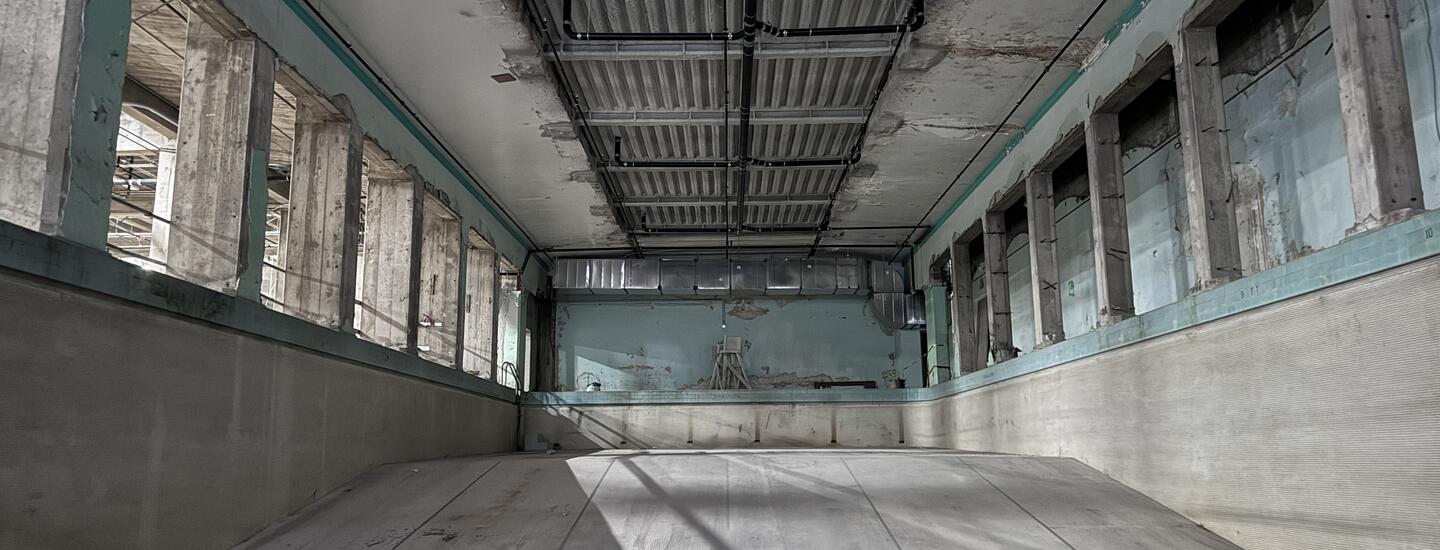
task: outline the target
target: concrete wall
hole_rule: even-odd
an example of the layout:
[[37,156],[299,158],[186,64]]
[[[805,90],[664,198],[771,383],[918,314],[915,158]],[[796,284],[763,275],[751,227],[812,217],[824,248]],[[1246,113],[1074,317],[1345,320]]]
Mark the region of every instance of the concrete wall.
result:
[[[677,300],[585,302],[557,303],[557,337],[559,349],[559,380],[564,389],[580,389],[597,380],[605,390],[664,390],[700,388],[713,372],[714,346],[726,336],[740,336],[752,343],[744,358],[751,381],[757,388],[812,387],[815,380],[873,380],[883,387],[888,370],[916,386],[922,382],[918,331],[885,332],[867,309],[864,297],[795,298],[788,299],[760,298],[721,301]],[[795,342],[809,342],[817,345],[795,346]]]
[[[1323,4],[1300,11],[1298,3],[1261,23],[1241,14],[1241,21],[1221,26],[1223,81],[1229,137],[1234,171],[1238,180],[1258,180],[1263,193],[1264,220],[1273,264],[1282,263],[1339,242],[1354,222],[1335,59],[1330,51],[1332,41],[1328,31],[1329,11]],[[1255,78],[1295,43],[1301,44],[1313,37],[1317,37],[1277,69]]]
[[928,441],[912,434],[906,444],[1077,458],[1177,510],[1246,548],[1425,548],[1440,540],[1440,438],[1440,284],[1440,259],[1432,259],[1358,281],[939,401],[935,427],[910,426],[911,434],[944,433],[944,439]]
[[[1262,181],[1269,253],[1276,262],[1289,261],[1340,242],[1353,219],[1339,115],[1338,91],[1326,3],[1294,2],[1305,15],[1289,18],[1289,29],[1267,28],[1242,53],[1256,63],[1240,63],[1241,72],[1229,72],[1225,80],[1232,158],[1237,177]],[[1059,93],[1050,106],[1027,123],[1027,131],[987,172],[964,175],[970,191],[950,207],[913,253],[916,258],[929,258],[944,252],[949,236],[963,232],[985,211],[987,198],[1021,178],[1088,114],[1091,107],[1123,85],[1150,54],[1175,41],[1182,19],[1193,2],[1150,2],[1138,3],[1134,18],[1126,18],[1071,78],[1072,84]],[[1136,308],[1142,312],[1166,304],[1172,287],[1189,289],[1175,274],[1185,261],[1185,279],[1191,279],[1188,251],[1174,245],[1176,236],[1150,231],[1137,235],[1137,228],[1183,221],[1183,202],[1155,197],[1141,209],[1135,193],[1154,193],[1161,181],[1178,181],[1179,150],[1169,150],[1146,158],[1150,151],[1131,150],[1125,153]],[[1436,117],[1440,66],[1440,0],[1396,0],[1401,14],[1403,46],[1424,189],[1431,208],[1440,198],[1440,120]],[[1316,37],[1296,55],[1240,93],[1278,53]],[[1289,42],[1296,28],[1305,28],[1297,42]],[[1148,260],[1141,255],[1140,246],[1150,246]],[[1168,201],[1171,214],[1155,208]],[[1142,260],[1158,265],[1142,270]]]
[[924,418],[932,409],[926,404],[878,403],[785,403],[775,404],[620,405],[578,406],[524,406],[527,450],[551,448],[570,449],[803,448],[828,447],[890,448],[911,445],[907,437],[910,425],[926,426],[932,424]]
[[[1187,224],[1186,201],[1183,178],[1182,151],[1168,143],[1158,147],[1139,147],[1126,151],[1123,158],[1126,171],[1125,180],[1132,280],[1137,314],[1142,314],[1185,297],[1194,282],[1193,261],[1183,242]],[[1090,259],[1093,279],[1093,255]]]
[[545,258],[526,262],[527,253],[535,246],[481,189],[493,183],[480,180],[459,161],[449,156],[404,109],[396,98],[383,89],[379,79],[368,73],[345,47],[343,41],[328,30],[303,1],[297,0],[219,0],[272,50],[281,61],[296,68],[309,83],[328,95],[345,95],[355,112],[355,119],[367,135],[387,151],[398,164],[414,168],[427,184],[451,198],[449,206],[459,215],[465,227],[473,230],[494,246],[498,254],[514,265],[526,267],[521,279],[522,287],[533,291],[543,286],[549,267]]
[[938,400],[916,402],[675,404],[577,405],[526,406],[526,434],[532,445],[571,448],[696,448],[742,446],[889,446],[937,447],[1077,458],[1184,514],[1243,547],[1257,549],[1431,548],[1440,537],[1440,437],[1440,274],[1440,258],[1432,258],[1190,328]]
[[514,447],[516,420],[514,404],[355,363],[6,270],[0,271],[0,442],[0,548],[218,548],[230,546],[379,464],[510,450]]
[[1401,13],[1402,41],[1410,93],[1412,113],[1415,120],[1416,137],[1422,176],[1422,184],[1428,208],[1440,202],[1440,119],[1437,115],[1437,103],[1440,99],[1440,61],[1436,56],[1440,49],[1440,0],[1396,0]]

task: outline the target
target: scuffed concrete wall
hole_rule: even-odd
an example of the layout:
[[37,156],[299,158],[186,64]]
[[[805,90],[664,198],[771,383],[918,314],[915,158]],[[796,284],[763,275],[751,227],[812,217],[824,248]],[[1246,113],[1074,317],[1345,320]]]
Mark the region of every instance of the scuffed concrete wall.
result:
[[[1330,49],[1328,5],[1317,0],[1297,0],[1288,3],[1254,2],[1260,6],[1291,6],[1283,24],[1264,27],[1251,42],[1238,44],[1232,31],[1257,18],[1241,17],[1220,32],[1226,66],[1227,110],[1234,172],[1241,183],[1261,183],[1261,223],[1268,230],[1263,251],[1274,265],[1338,243],[1353,221],[1344,151],[1333,53]],[[920,259],[943,253],[950,235],[961,233],[983,213],[985,198],[1020,179],[1102,99],[1120,87],[1150,54],[1176,38],[1182,18],[1193,2],[1150,2],[1101,50],[1093,53],[1070,87],[981,182],[975,182],[975,190],[939,223],[913,254]],[[1440,202],[1440,120],[1436,120],[1440,62],[1440,0],[1397,0],[1423,184],[1429,206]],[[1154,209],[1160,199],[1141,210],[1132,198],[1129,206],[1137,306],[1142,312],[1167,303],[1168,293],[1147,294],[1147,287],[1160,291],[1183,283],[1177,275],[1138,270],[1136,223],[1148,214],[1167,224],[1183,214],[1183,201],[1170,200],[1171,215]],[[1142,160],[1150,151],[1127,151],[1127,199],[1150,191],[1160,175],[1175,181],[1179,150]],[[1147,232],[1140,241],[1153,240],[1154,263],[1178,267],[1185,261],[1185,279],[1190,279],[1187,252],[1168,242],[1181,235]],[[1302,51],[1241,92],[1275,57],[1293,45],[1303,45]]]
[[[1219,27],[1221,62],[1233,170],[1241,186],[1258,184],[1261,189],[1264,227],[1268,234],[1270,265],[1283,263],[1338,243],[1354,223],[1335,60],[1332,54],[1328,7],[1301,0],[1281,8],[1258,4],[1248,7]],[[1271,67],[1291,48],[1315,38],[1278,67]]]
[[910,426],[912,433],[945,433],[944,439],[929,442],[913,434],[906,443],[986,451],[1074,457],[1126,483],[1244,547],[1252,549],[1427,548],[1440,538],[1440,415],[1440,271],[1440,258],[1430,260],[1013,380],[938,401],[934,427]]
[[527,441],[536,447],[558,444],[563,448],[865,447],[886,446],[931,447],[1078,458],[1248,549],[1431,548],[1440,534],[1440,366],[1440,258],[1432,258],[1177,332],[935,401],[907,403],[816,403],[564,405],[525,406]]
[[0,269],[0,468],[0,548],[226,548],[379,464],[511,450],[515,445],[516,411],[513,404],[360,365]]
[[912,437],[934,438],[935,434],[912,434],[912,426],[927,426],[930,407],[925,404],[879,403],[786,403],[782,404],[762,404],[554,406],[524,406],[527,449],[675,449],[698,448],[809,448],[833,446],[882,448],[908,446]]
[[[902,378],[914,386],[922,382],[918,331],[885,332],[868,310],[865,297],[790,298],[758,297],[720,301],[677,300],[577,302],[557,303],[558,377],[563,390],[582,389],[591,382],[600,382],[604,390],[651,390],[702,389],[712,374],[715,356],[713,346],[727,336],[740,336],[752,344],[743,357],[752,383],[758,388],[812,387],[815,381],[872,380],[884,388],[888,376]],[[797,341],[814,344],[797,347]]]

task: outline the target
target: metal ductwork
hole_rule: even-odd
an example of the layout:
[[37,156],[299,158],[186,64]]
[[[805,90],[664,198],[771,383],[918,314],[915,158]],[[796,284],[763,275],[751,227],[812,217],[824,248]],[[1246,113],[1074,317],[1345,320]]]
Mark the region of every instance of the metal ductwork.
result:
[[925,326],[924,302],[920,296],[907,291],[906,279],[899,265],[847,257],[773,257],[676,259],[561,259],[556,262],[552,284],[557,293],[564,295],[690,296],[717,297],[856,295],[870,294],[869,311],[887,330],[918,330]]
[[868,293],[870,289],[865,283],[868,262],[855,258],[748,257],[727,260],[715,258],[688,259],[561,259],[556,262],[552,285],[559,294],[571,295],[745,296],[856,295]]
[[925,328],[926,322],[924,303],[922,296],[912,293],[875,292],[870,298],[869,307],[871,313],[883,327],[889,330],[921,330]]
[[918,330],[924,328],[926,320],[923,297],[907,291],[906,279],[900,265],[877,262],[868,262],[868,269],[873,293],[870,300],[870,312],[886,330]]

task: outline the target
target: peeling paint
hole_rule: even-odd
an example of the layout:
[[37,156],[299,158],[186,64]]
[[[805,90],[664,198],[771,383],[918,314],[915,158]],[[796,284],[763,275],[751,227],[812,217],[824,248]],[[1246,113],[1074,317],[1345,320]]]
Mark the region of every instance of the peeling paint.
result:
[[532,48],[502,48],[504,59],[502,65],[512,74],[518,78],[547,78],[548,74],[544,61]]
[[[880,380],[882,371],[919,360],[919,334],[913,331],[886,335],[871,318],[863,314],[866,301],[863,297],[818,297],[794,296],[779,302],[768,296],[736,300],[616,300],[561,302],[557,316],[568,321],[556,330],[559,372],[558,381],[582,388],[591,381],[599,381],[605,390],[702,388],[714,369],[714,346],[727,336],[739,336],[752,344],[743,356],[747,373],[761,385],[812,385],[818,376],[827,376],[831,380]],[[793,346],[795,341],[825,341],[825,346]]]
[[[827,374],[821,374],[802,376],[795,372],[786,372],[772,375],[758,375],[750,374],[749,379],[753,389],[814,388],[816,383],[844,382],[852,379],[842,376],[838,377]],[[680,390],[688,390],[709,389],[709,379],[702,378],[693,383],[680,386]]]
[[[904,121],[904,127],[913,130],[930,134],[942,138],[958,140],[970,140],[987,138],[996,129],[997,125],[985,123],[973,117],[933,117],[929,118]],[[1021,128],[1014,124],[1008,124],[1001,128],[1003,134],[1018,132]]]
[[564,122],[553,122],[544,124],[540,126],[541,132],[541,136],[559,140],[572,140],[577,139],[577,133],[574,126],[570,121]]
[[729,315],[740,319],[753,320],[769,313],[768,309],[754,304],[752,300],[746,299],[742,299],[736,301],[734,306],[725,312]]
[[[1013,44],[997,44],[987,39],[981,40],[961,39],[951,46],[950,51],[958,57],[970,59],[1000,58],[1021,61],[1036,61],[1049,63],[1060,49],[1060,45],[1042,44],[1038,41]],[[1079,66],[1095,47],[1098,42],[1090,39],[1078,39],[1061,58],[1060,63]]]
[[940,64],[947,56],[949,51],[944,44],[932,44],[915,41],[903,55],[899,64],[899,70],[916,71],[926,71]]

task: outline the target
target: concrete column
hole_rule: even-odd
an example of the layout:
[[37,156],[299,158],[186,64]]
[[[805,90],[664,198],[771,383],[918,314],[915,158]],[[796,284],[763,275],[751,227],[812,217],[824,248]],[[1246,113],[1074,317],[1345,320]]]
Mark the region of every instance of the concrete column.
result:
[[1130,265],[1127,211],[1124,190],[1121,144],[1118,115],[1113,113],[1095,113],[1086,126],[1086,132],[1089,190],[1091,200],[1099,325],[1107,326],[1134,315],[1134,303]]
[[499,315],[497,319],[498,338],[497,371],[494,380],[506,386],[512,378],[508,370],[504,368],[503,363],[509,361],[518,366],[521,358],[521,347],[523,343],[523,327],[520,321],[520,299],[524,294],[515,288],[519,285],[518,276],[511,278],[511,284],[502,283],[498,301]]
[[465,316],[462,365],[465,371],[487,378],[493,378],[494,362],[495,315],[494,304],[498,272],[495,252],[478,239],[477,235],[471,234],[467,253]]
[[1189,220],[1188,244],[1194,260],[1198,290],[1210,289],[1239,278],[1243,273],[1234,201],[1236,194],[1228,140],[1215,27],[1182,29],[1176,50],[1176,81],[1178,93],[1179,122]]
[[266,177],[274,86],[275,58],[270,49],[251,37],[227,38],[197,16],[189,20],[182,88],[175,179],[171,198],[171,224],[167,253],[168,273],[215,290],[258,299],[263,257],[264,211],[267,192]]
[[372,172],[367,181],[364,278],[361,292],[361,312],[357,325],[360,333],[378,344],[395,349],[408,350],[414,346],[413,329],[417,324],[414,292],[418,292],[418,279],[413,270],[419,268],[419,261],[411,258],[419,252],[417,225],[420,221],[420,187],[412,177],[403,173],[379,174]]
[[[162,149],[158,155],[157,176],[155,199],[152,210],[158,218],[170,219],[175,169],[175,140],[167,139],[161,144]],[[163,264],[167,261],[168,236],[170,230],[169,223],[157,220],[152,220],[151,243],[149,257]],[[165,266],[157,265],[154,270],[162,272],[169,272]]]
[[433,199],[427,197],[424,202],[421,236],[420,304],[417,343],[420,357],[448,366],[455,365],[458,315],[460,240],[460,224],[451,211]]
[[464,225],[463,220],[456,220],[459,225],[456,232],[457,243],[455,249],[457,253],[456,263],[458,272],[455,299],[453,305],[455,320],[454,332],[456,336],[454,348],[453,366],[458,370],[464,370],[465,350],[464,338],[467,332],[466,326],[468,321],[466,314],[470,291],[467,286],[468,278],[469,261],[468,257],[470,249],[468,235],[468,231],[463,229]]
[[0,0],[0,91],[0,170],[0,220],[104,250],[106,245],[111,190],[129,31],[130,4],[128,0],[97,2],[82,0]]
[[1015,358],[1018,354],[1018,350],[1013,344],[1013,337],[1008,278],[1006,227],[1003,211],[987,211],[982,221],[986,270],[985,277],[990,326],[990,349],[996,363]]
[[262,283],[261,287],[262,303],[273,310],[282,311],[283,307],[285,276],[283,269],[285,260],[288,240],[290,213],[288,205],[275,210],[279,218],[278,227],[278,234],[275,241],[277,245],[276,257],[273,263],[281,268],[267,268],[262,271]]
[[951,361],[949,308],[948,304],[949,290],[944,284],[935,284],[924,289],[926,308],[926,330],[929,336],[927,340],[927,360],[930,367],[928,384],[933,386],[950,380],[953,376]]
[[1423,211],[1425,207],[1421,183],[1396,0],[1330,0],[1330,12],[1351,185],[1356,222],[1350,234],[1391,224]]
[[359,232],[362,138],[358,125],[328,106],[311,99],[301,99],[297,105],[290,193],[290,227],[286,232],[284,306],[287,313],[320,325],[350,331],[353,326]]
[[978,348],[976,334],[974,304],[972,289],[973,284],[969,243],[956,239],[951,242],[951,281],[950,320],[955,348],[952,369],[955,377],[983,369],[984,364],[977,364]]
[[[529,357],[532,352],[529,347],[529,318],[532,307],[530,296],[522,287],[517,293],[516,300],[516,358],[515,363],[516,367],[515,388],[525,391],[529,376]],[[523,280],[523,275],[519,278]]]
[[495,277],[491,287],[493,291],[490,308],[491,335],[490,352],[490,367],[489,380],[498,380],[499,374],[499,366],[501,359],[503,333],[501,331],[501,324],[502,304],[504,299],[503,288],[503,277],[499,274],[503,268],[502,261],[497,252],[496,257],[497,264]]
[[1035,172],[1025,180],[1028,231],[1030,240],[1031,279],[1035,332],[1035,349],[1040,349],[1065,340],[1058,268],[1055,207],[1053,196],[1053,180],[1051,172]]

